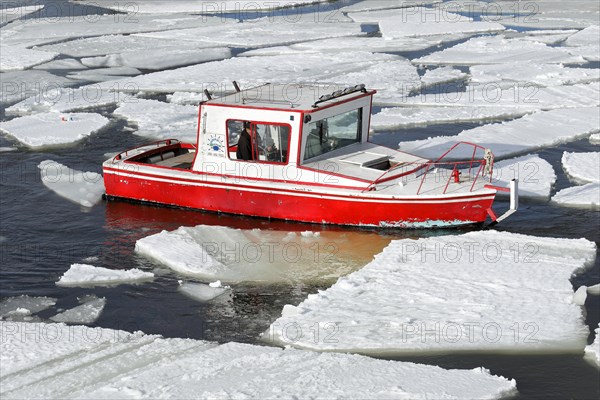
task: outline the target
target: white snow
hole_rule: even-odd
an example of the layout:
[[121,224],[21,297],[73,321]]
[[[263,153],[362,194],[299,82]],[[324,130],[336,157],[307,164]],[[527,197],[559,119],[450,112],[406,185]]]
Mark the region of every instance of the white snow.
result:
[[[541,148],[568,142],[597,131],[600,126],[600,114],[597,108],[586,108],[560,109],[534,113],[518,119],[497,124],[490,124],[463,131],[456,136],[445,136],[407,142],[401,142],[399,146],[400,150],[434,159],[441,155],[457,142],[462,141],[472,142],[491,149],[497,158],[503,158]],[[472,157],[466,152],[462,152],[455,152],[455,157]]]
[[347,6],[341,8],[340,11],[345,13],[365,11],[388,10],[400,8],[413,7],[417,5],[423,6],[430,5],[441,2],[443,0],[366,0]]
[[136,99],[130,99],[132,100],[124,103],[114,111],[114,115],[121,116],[136,124],[138,129],[135,133],[142,136],[159,139],[175,138],[187,142],[196,143],[197,129],[198,107],[189,105],[180,105],[162,102],[156,100]]
[[[287,306],[282,315],[262,336],[265,341],[307,349],[359,352],[365,354],[443,353],[461,351],[519,353],[580,352],[586,342],[589,331],[585,324],[582,308],[573,303],[574,291],[569,279],[572,275],[593,264],[596,253],[595,243],[582,239],[543,238],[503,232],[484,231],[415,240],[407,239],[394,241],[370,263],[362,269],[338,280],[331,288],[310,296],[296,307]],[[319,336],[311,335],[316,328]]]
[[589,183],[584,185],[567,188],[561,190],[553,196],[551,200],[556,203],[563,206],[570,206],[575,207],[596,209],[600,207],[600,183]]
[[600,325],[595,330],[595,339],[593,343],[589,345],[585,348],[585,358],[593,362],[599,367],[600,367]]
[[569,46],[569,51],[573,54],[579,54],[587,60],[590,61],[600,61],[600,44],[597,37],[600,35],[600,27],[596,25],[592,25],[572,35],[565,41],[565,45]]
[[43,5],[37,4],[21,4],[19,7],[17,2],[8,2],[3,4],[0,8],[0,24],[4,24],[12,21],[18,19],[22,18],[30,14],[35,12],[44,7]]
[[519,2],[510,9],[519,11],[517,15],[500,18],[496,18],[495,20],[510,27],[520,27],[536,29],[561,29],[584,28],[591,25],[597,25],[600,17],[600,13],[598,3],[592,0],[569,1],[569,7],[564,7],[564,1],[558,0],[546,0],[533,3]]
[[597,183],[600,182],[600,152],[594,152],[576,153],[564,152],[562,158],[562,164],[564,169],[567,174],[578,182],[588,183],[593,182]]
[[371,259],[373,253],[383,248],[391,240],[372,233],[350,232],[341,236],[326,231],[313,233],[307,236],[298,235],[283,231],[233,229],[228,227],[199,225],[195,227],[183,227],[171,232],[164,231],[138,240],[135,247],[136,252],[168,267],[179,274],[202,280],[232,282],[248,281],[269,282],[329,281],[359,268]]
[[106,304],[106,298],[98,298],[93,295],[82,299],[80,305],[62,312],[49,318],[53,321],[72,324],[92,324],[98,319]]
[[518,83],[529,83],[541,86],[557,86],[593,82],[600,80],[600,76],[598,70],[587,68],[572,68],[566,67],[560,64],[538,64],[536,60],[529,62],[509,62],[500,64],[484,65],[475,65],[470,68],[471,78],[471,83],[487,84],[492,83],[508,84],[508,86]]
[[505,63],[512,62],[525,62],[533,61],[537,64],[563,63],[567,64],[582,63],[586,61],[580,56],[572,55],[567,49],[559,47],[551,47],[542,43],[516,38],[506,38],[501,35],[495,36],[485,36],[473,38],[465,42],[444,50],[427,55],[411,61],[416,64],[472,65]]
[[597,133],[590,135],[589,140],[591,144],[600,144],[600,133]]
[[62,114],[50,112],[16,118],[9,121],[0,121],[0,130],[15,138],[20,142],[30,147],[35,148],[46,146],[56,146],[70,144],[82,139],[103,128],[108,125],[110,121],[106,118],[98,114],[92,113],[78,113]]
[[0,391],[2,398],[73,398],[108,399],[137,398],[141,399],[182,398],[281,398],[322,399],[329,398],[410,399],[442,398],[465,399],[491,399],[517,395],[516,382],[492,375],[483,368],[468,370],[447,370],[434,366],[382,360],[351,354],[321,353],[235,343],[219,344],[204,341],[185,339],[168,339],[139,332],[133,334],[115,330],[58,324],[32,324],[1,322],[2,339],[0,357],[0,376],[3,382]]
[[135,68],[129,67],[106,67],[108,68],[86,69],[88,70],[73,71],[66,76],[70,79],[93,82],[104,82],[136,76],[141,74],[141,71]]
[[[546,200],[550,198],[550,194],[557,177],[551,164],[537,155],[528,155],[494,163],[493,175],[496,180],[493,184],[508,187],[511,180],[515,178],[519,179],[519,197],[541,198]],[[502,195],[502,192],[497,193]]]
[[0,45],[0,53],[3,57],[0,57],[0,72],[3,72],[27,69],[37,65],[45,63],[55,58],[59,53],[52,53],[43,51],[33,50],[22,47]]
[[62,87],[72,85],[74,82],[66,78],[57,76],[45,71],[30,70],[25,71],[7,72],[2,74],[2,83],[0,86],[0,105],[17,102],[27,97],[38,95],[42,96],[47,92]]
[[57,300],[56,298],[44,297],[33,297],[25,295],[21,295],[21,296],[5,298],[0,303],[0,320],[5,319],[10,319],[16,314],[23,314],[22,310],[27,310],[28,315],[34,314],[47,309],[55,305]]
[[58,195],[84,207],[92,207],[100,201],[105,190],[102,175],[94,172],[84,172],[72,169],[60,163],[50,160],[46,160],[41,162],[38,166],[43,184]]
[[65,286],[69,287],[78,286],[82,286],[86,287],[90,286],[113,285],[124,283],[148,281],[154,279],[154,274],[142,271],[136,268],[128,270],[116,270],[84,264],[72,264],[69,269],[61,277],[56,283],[57,286]]
[[166,96],[168,102],[175,104],[182,105],[191,105],[198,106],[199,103],[208,100],[204,93],[190,92],[175,92],[171,95]]
[[180,284],[178,291],[191,298],[200,302],[208,302],[227,293],[230,293],[230,287],[213,287],[212,285],[208,285],[199,283],[193,283],[185,282]]
[[424,87],[427,87],[449,82],[465,79],[468,75],[457,69],[447,66],[445,67],[443,67],[432,69],[427,70],[423,76],[421,77],[421,81]]

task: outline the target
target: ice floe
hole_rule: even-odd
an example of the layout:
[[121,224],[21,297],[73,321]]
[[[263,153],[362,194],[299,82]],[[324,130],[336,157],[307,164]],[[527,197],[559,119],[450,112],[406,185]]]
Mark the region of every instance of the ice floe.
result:
[[137,99],[133,99],[124,103],[114,111],[114,115],[121,116],[136,124],[138,129],[135,134],[147,137],[159,139],[175,138],[187,142],[196,143],[198,109],[196,106],[175,104],[162,102],[155,100]]
[[69,58],[65,58],[63,59],[53,60],[53,61],[35,66],[34,69],[51,71],[52,70],[68,70],[70,71],[75,70],[79,70],[88,69],[81,62],[75,59]]
[[[527,155],[521,157],[497,162],[494,165],[493,175],[495,180],[494,184],[508,187],[512,179],[519,179],[519,196],[524,197],[549,199],[552,188],[557,178],[554,170],[551,164],[537,155]],[[500,196],[503,193],[499,192]]]
[[0,302],[0,320],[4,319],[11,320],[17,319],[22,316],[29,316],[38,313],[55,305],[57,300],[56,298],[44,297],[33,297],[25,295],[6,298]]
[[209,285],[198,283],[182,282],[179,287],[178,291],[191,298],[200,302],[208,302],[217,298],[227,293],[230,293],[230,287],[226,286],[225,287],[213,285]]
[[[497,124],[490,124],[463,131],[457,135],[431,138],[407,142],[401,142],[399,146],[400,150],[418,154],[422,156],[435,159],[441,155],[456,143],[462,141],[472,142],[491,149],[496,157],[504,158],[537,149],[571,141],[598,131],[600,124],[600,114],[597,108],[574,108],[572,109],[559,109],[534,113],[518,119]],[[459,148],[454,157],[472,157],[466,152],[461,152]]]
[[597,133],[590,135],[589,140],[591,144],[600,144],[600,133]]
[[578,153],[564,152],[562,158],[562,164],[564,169],[567,174],[578,182],[590,183],[591,182],[600,182],[600,152],[590,152]]
[[482,367],[468,370],[446,370],[439,367],[411,363],[380,360],[357,355],[313,352],[236,343],[218,344],[204,341],[184,339],[165,339],[159,336],[82,326],[67,326],[63,324],[33,324],[0,322],[4,340],[0,354],[0,376],[3,382],[0,391],[2,398],[81,398],[108,399],[124,397],[146,399],[169,398],[302,398],[322,399],[331,397],[380,399],[401,398],[416,398],[492,399],[517,395],[516,381],[493,375]]
[[506,38],[501,35],[495,36],[485,36],[473,38],[468,41],[440,51],[412,60],[416,64],[470,65],[510,63],[521,62],[526,63],[532,61],[538,64],[550,64],[554,63],[573,64],[582,63],[586,61],[583,57],[569,53],[568,49],[559,47],[551,47],[539,42],[534,42],[517,38]]
[[553,196],[551,200],[556,203],[563,206],[567,206],[596,209],[600,207],[600,183],[589,183],[584,185],[567,188],[561,190]]
[[487,84],[494,83],[507,83],[512,86],[516,83],[529,83],[541,86],[557,86],[593,82],[600,80],[600,76],[597,70],[586,68],[572,68],[566,67],[560,64],[539,64],[535,61],[531,62],[511,62],[503,64],[479,65],[475,65],[470,68],[471,78],[471,83]]
[[28,70],[24,71],[19,71],[2,73],[2,83],[0,86],[0,104],[4,105],[20,101],[28,97],[36,95],[43,95],[48,91],[54,90],[58,88],[73,85],[75,82],[66,78],[57,76],[45,71],[33,70]]
[[589,61],[600,61],[600,44],[598,40],[600,33],[600,28],[596,25],[592,25],[572,35],[565,41],[565,45],[569,47],[569,51],[573,54],[578,54]]
[[98,319],[106,304],[106,299],[97,297],[92,295],[80,299],[80,305],[62,312],[50,317],[51,321],[73,324],[92,324]]
[[595,330],[595,339],[593,343],[589,345],[585,348],[585,358],[596,364],[600,368],[600,324]]
[[139,75],[142,73],[138,69],[131,67],[108,67],[108,68],[86,69],[88,70],[73,71],[66,76],[70,79],[92,82],[105,82]]
[[75,286],[91,286],[114,285],[123,283],[140,282],[152,280],[155,277],[153,273],[142,271],[136,268],[128,270],[116,270],[85,264],[72,264],[69,269],[64,273],[56,283],[57,286],[66,286],[70,287]]
[[175,104],[182,105],[193,105],[198,106],[200,102],[208,100],[204,93],[190,92],[175,92],[172,94],[166,96],[168,102]]
[[37,65],[45,63],[55,58],[59,53],[52,53],[44,51],[33,50],[22,47],[0,45],[0,52],[2,56],[0,59],[0,72],[14,71],[27,69]]
[[72,143],[82,139],[103,128],[109,124],[109,120],[101,115],[94,113],[74,113],[64,114],[49,112],[16,118],[9,121],[4,121],[0,122],[0,130],[15,138],[20,142],[30,147],[35,148],[47,146],[58,146]]
[[152,260],[167,266],[179,274],[203,280],[221,280],[225,282],[255,281],[259,282],[296,281],[329,281],[358,268],[370,260],[373,253],[384,247],[390,240],[378,235],[349,232],[343,236],[335,235],[335,242],[328,232],[306,236],[289,232],[262,230],[244,230],[225,227],[200,225],[195,227],[183,227],[171,232],[165,231],[137,240],[135,248],[136,252]]
[[[592,264],[596,254],[595,243],[582,239],[545,238],[493,231],[485,231],[416,240],[409,239],[394,241],[370,263],[362,269],[338,280],[331,288],[310,296],[296,307],[287,305],[281,315],[263,335],[263,340],[309,349],[359,352],[365,354],[441,353],[461,351],[500,352],[579,352],[585,346],[589,332],[584,320],[582,308],[573,303],[574,292],[570,280],[573,274]],[[316,328],[319,332],[318,337],[311,334]]]
[[537,29],[560,29],[583,28],[592,25],[597,25],[600,17],[600,12],[597,2],[586,0],[577,0],[569,2],[569,7],[564,8],[564,2],[557,0],[546,0],[533,3],[518,2],[508,8],[516,12],[515,15],[495,19],[496,21],[511,27],[519,27]]
[[457,69],[448,66],[432,69],[427,70],[421,78],[421,81],[424,87],[427,87],[458,80],[462,80],[468,77],[469,75]]
[[100,201],[105,190],[102,175],[94,172],[85,172],[74,170],[60,163],[50,160],[46,160],[41,162],[38,166],[43,184],[60,196],[80,205],[86,207],[92,207]]

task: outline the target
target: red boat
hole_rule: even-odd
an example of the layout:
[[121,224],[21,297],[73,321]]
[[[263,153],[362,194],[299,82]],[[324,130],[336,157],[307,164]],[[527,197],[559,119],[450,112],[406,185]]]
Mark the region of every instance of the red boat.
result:
[[[107,197],[218,212],[312,223],[388,227],[444,227],[485,222],[488,217],[494,222],[499,222],[517,210],[517,181],[512,181],[509,189],[492,185],[493,156],[491,151],[475,144],[460,142],[434,161],[374,144],[368,141],[373,92],[360,85],[322,95],[323,86],[268,84],[204,102],[199,107],[197,143],[183,143],[175,139],[159,141],[122,152],[102,164]],[[491,208],[498,190],[511,191],[511,208],[498,218]],[[464,153],[466,147],[471,157],[456,161],[455,154]]]

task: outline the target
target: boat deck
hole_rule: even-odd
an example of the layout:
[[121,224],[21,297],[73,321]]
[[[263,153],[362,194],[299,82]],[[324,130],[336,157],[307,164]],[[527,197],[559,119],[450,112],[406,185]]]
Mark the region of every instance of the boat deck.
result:
[[173,168],[191,169],[196,153],[194,152],[190,152],[188,153],[166,159],[156,163],[156,165]]

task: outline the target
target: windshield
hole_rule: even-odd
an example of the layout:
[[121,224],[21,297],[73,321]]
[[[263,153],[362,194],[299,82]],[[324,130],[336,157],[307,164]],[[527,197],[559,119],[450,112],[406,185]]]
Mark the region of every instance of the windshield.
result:
[[329,152],[361,141],[362,115],[362,109],[358,109],[348,112],[327,118],[309,123],[304,155],[304,161],[308,160]]

